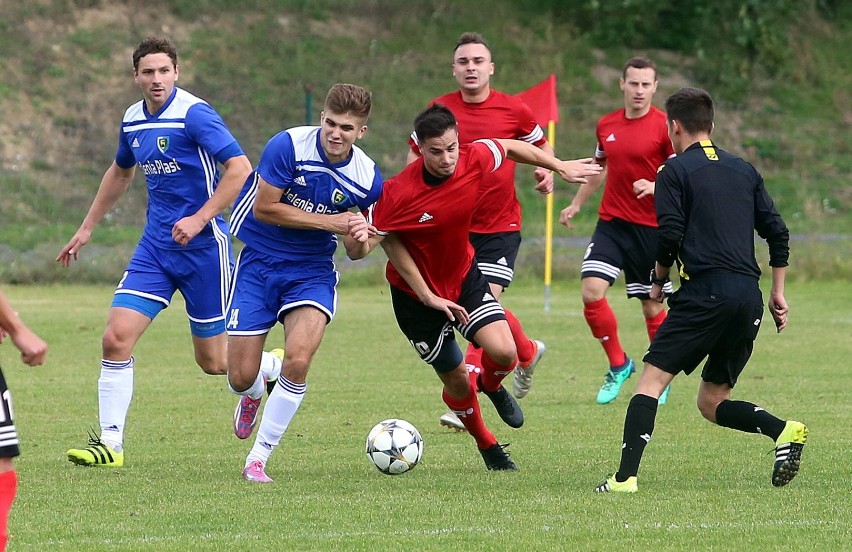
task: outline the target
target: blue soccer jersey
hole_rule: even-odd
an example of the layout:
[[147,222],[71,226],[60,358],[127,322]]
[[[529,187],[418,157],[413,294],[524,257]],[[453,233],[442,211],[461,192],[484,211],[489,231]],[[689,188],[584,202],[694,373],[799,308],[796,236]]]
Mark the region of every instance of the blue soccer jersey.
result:
[[[220,177],[217,164],[244,153],[216,111],[203,100],[177,87],[158,113],[149,114],[143,100],[126,109],[121,126],[116,162],[119,167],[130,168],[136,163],[145,175],[148,194],[147,220],[142,238],[152,241],[159,247],[171,249],[183,249],[172,237],[172,228],[179,219],[196,213],[215,191]],[[214,245],[228,234],[228,225],[218,214],[186,247],[195,248]]]
[[351,157],[335,165],[327,159],[319,141],[320,127],[297,127],[280,132],[267,143],[257,167],[248,178],[235,204],[231,218],[231,232],[249,246],[279,259],[317,261],[324,257],[331,259],[336,248],[337,237],[334,233],[323,230],[289,228],[260,222],[252,215],[258,184],[258,175],[271,185],[283,190],[281,202],[301,209],[307,212],[332,215],[346,211],[355,206],[364,212],[381,196],[382,178],[376,165],[361,149],[353,145]]

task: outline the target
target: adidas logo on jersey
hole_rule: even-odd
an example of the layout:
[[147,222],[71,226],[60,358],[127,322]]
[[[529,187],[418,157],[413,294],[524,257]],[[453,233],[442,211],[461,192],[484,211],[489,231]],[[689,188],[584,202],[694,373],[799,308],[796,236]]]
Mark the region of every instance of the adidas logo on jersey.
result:
[[482,300],[484,301],[482,302],[489,301],[496,301],[496,299],[489,293],[485,293]]
[[421,223],[426,222],[433,219],[433,216],[428,213],[429,212],[424,212],[422,216],[419,218],[418,222]]
[[507,261],[505,257],[501,257],[501,258],[497,260],[497,264],[504,266],[507,266]]
[[133,148],[139,148],[140,146],[140,144],[137,138],[134,138],[132,143],[131,146]]
[[607,142],[612,142],[616,141],[616,137],[615,137],[614,133],[610,133],[605,140]]

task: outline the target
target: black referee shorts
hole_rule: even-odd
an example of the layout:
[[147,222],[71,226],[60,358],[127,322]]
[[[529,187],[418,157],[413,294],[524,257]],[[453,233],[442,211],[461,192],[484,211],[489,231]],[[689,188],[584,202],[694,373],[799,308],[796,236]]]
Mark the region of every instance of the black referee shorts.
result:
[[762,296],[756,278],[724,275],[717,279],[710,275],[699,282],[686,282],[668,301],[669,308],[668,315],[660,327],[643,360],[673,375],[683,372],[689,375],[707,357],[707,361],[702,371],[702,379],[710,383],[735,385],[753,350],[753,344],[759,330],[763,312]]

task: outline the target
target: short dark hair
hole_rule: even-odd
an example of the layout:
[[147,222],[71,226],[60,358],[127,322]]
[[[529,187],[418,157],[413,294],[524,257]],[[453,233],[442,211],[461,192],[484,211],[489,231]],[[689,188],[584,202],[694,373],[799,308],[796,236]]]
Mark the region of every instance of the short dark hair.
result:
[[364,88],[353,84],[337,83],[331,87],[326,97],[324,105],[324,109],[330,112],[342,115],[346,114],[350,114],[363,119],[366,122],[371,112],[372,102],[372,93]]
[[457,121],[453,114],[447,107],[442,104],[434,104],[419,114],[414,121],[414,129],[417,139],[420,144],[429,139],[443,136],[450,128],[457,128]]
[[459,37],[453,49],[453,54],[455,54],[456,50],[460,47],[467,44],[481,44],[491,53],[490,47],[481,34],[476,32],[464,32]]
[[176,48],[169,39],[163,37],[151,36],[147,36],[136,48],[132,54],[132,58],[134,71],[138,71],[139,60],[149,54],[162,53],[167,54],[170,58],[174,67],[176,67],[178,62],[178,56]]
[[713,128],[714,112],[714,102],[709,93],[702,89],[685,87],[666,98],[665,107],[669,121],[678,121],[688,133],[711,132]]
[[640,57],[635,57],[628,60],[625,64],[623,68],[622,74],[622,78],[626,79],[627,75],[627,70],[632,67],[638,69],[651,68],[654,72],[654,79],[657,80],[657,69],[655,63],[649,59]]

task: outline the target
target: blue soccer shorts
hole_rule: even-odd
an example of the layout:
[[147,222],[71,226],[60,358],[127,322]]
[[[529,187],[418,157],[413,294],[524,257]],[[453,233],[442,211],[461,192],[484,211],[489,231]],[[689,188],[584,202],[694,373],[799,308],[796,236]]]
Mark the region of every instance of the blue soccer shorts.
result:
[[285,260],[265,254],[246,245],[238,257],[229,304],[226,329],[229,335],[244,336],[267,334],[277,322],[283,322],[285,315],[291,310],[306,306],[316,308],[325,314],[328,323],[332,320],[336,311],[338,298],[336,288],[340,277],[332,261],[301,261]]
[[212,247],[181,249],[163,249],[145,240],[140,241],[116,289],[112,306],[128,308],[137,311],[153,320],[160,311],[169,305],[176,290],[184,297],[192,334],[199,337],[210,337],[224,333],[224,315],[233,265],[233,256],[229,240],[224,239]]

